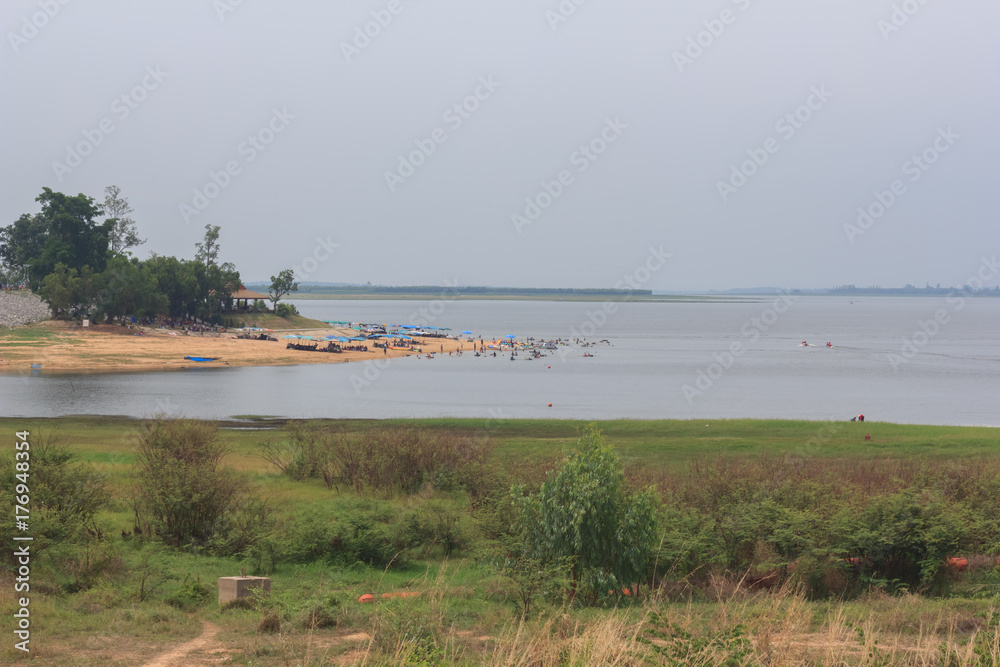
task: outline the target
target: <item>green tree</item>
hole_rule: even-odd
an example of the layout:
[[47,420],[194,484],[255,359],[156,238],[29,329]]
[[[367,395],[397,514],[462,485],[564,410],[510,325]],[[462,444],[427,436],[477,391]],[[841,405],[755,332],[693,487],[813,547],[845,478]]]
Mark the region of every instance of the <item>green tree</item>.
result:
[[110,220],[100,224],[95,220],[104,213],[93,199],[82,194],[70,197],[46,187],[36,199],[42,206],[41,212],[34,215],[24,214],[16,222],[0,231],[0,256],[8,266],[27,269],[31,289],[38,289],[45,277],[53,271],[59,262],[69,269],[81,269],[88,265],[94,273],[103,271],[107,263],[109,236],[114,223]]
[[220,226],[207,224],[205,226],[206,231],[203,242],[196,243],[197,253],[195,259],[208,267],[216,265],[219,251]]
[[109,250],[112,255],[123,253],[129,249],[145,243],[145,239],[140,239],[137,232],[136,223],[131,216],[134,212],[127,198],[121,196],[119,186],[112,185],[105,188],[105,197],[103,209],[108,221],[113,223],[109,231]]
[[528,556],[545,560],[566,559],[570,562],[570,576],[575,593],[581,583],[595,596],[632,586],[642,578],[657,538],[655,513],[656,501],[651,489],[636,494],[628,489],[620,460],[595,425],[589,425],[579,440],[578,449],[567,453],[559,470],[549,474],[537,495],[523,498],[521,502],[520,525]]
[[61,262],[56,264],[53,271],[43,279],[38,294],[47,302],[55,317],[59,317],[69,310],[76,301],[79,290],[79,277],[78,272],[75,268],[69,269]]
[[61,262],[56,264],[52,272],[43,279],[38,293],[52,310],[55,317],[72,315],[77,312],[88,313],[93,306],[96,292],[101,281],[101,276],[95,276],[88,265],[81,269],[69,268]]
[[167,310],[168,306],[167,297],[159,291],[157,282],[152,271],[137,259],[124,256],[119,256],[112,259],[102,277],[102,287],[97,304],[97,313],[109,321],[115,318],[121,319],[130,316],[154,316]]
[[269,288],[269,295],[274,308],[276,308],[281,297],[285,295],[298,290],[299,284],[294,281],[294,273],[292,269],[286,269],[279,272],[277,276],[270,276],[271,284]]
[[233,263],[218,264],[220,230],[220,226],[206,225],[204,241],[197,243],[196,261],[203,265],[204,271],[199,280],[200,295],[197,307],[188,313],[207,320],[217,319],[224,308],[228,308],[232,293],[240,287],[240,276]]
[[143,263],[156,283],[158,292],[166,298],[165,313],[175,319],[180,319],[185,315],[196,311],[202,295],[202,285],[205,281],[205,268],[200,262],[189,260],[180,260],[175,257],[154,255]]

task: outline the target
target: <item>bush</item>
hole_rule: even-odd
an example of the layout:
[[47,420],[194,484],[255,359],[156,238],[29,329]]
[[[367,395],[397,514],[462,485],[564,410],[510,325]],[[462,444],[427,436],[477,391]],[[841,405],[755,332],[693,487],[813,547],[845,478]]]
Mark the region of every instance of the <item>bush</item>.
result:
[[568,453],[561,468],[544,482],[538,495],[521,498],[519,517],[527,556],[543,560],[566,559],[570,562],[570,575],[574,591],[582,584],[592,600],[610,590],[617,591],[631,587],[644,577],[648,561],[656,540],[655,502],[651,491],[633,493],[626,486],[620,460],[593,425],[586,428],[579,442],[579,449]]
[[191,611],[195,608],[208,603],[215,595],[215,591],[207,586],[201,583],[199,579],[192,579],[188,576],[186,576],[179,590],[167,602],[173,606],[183,611]]
[[846,557],[852,558],[863,580],[890,591],[905,590],[937,590],[945,583],[945,558],[959,552],[967,542],[968,519],[962,510],[947,502],[937,493],[906,490],[898,493],[874,497],[860,513],[854,510],[842,512],[834,522],[833,528],[839,551]]
[[286,318],[299,314],[297,308],[292,304],[282,303],[278,303],[275,307],[274,311],[277,316]]
[[340,513],[336,521],[315,512],[299,514],[288,523],[288,527],[280,542],[285,547],[279,558],[288,562],[303,563],[322,561],[332,565],[350,566],[358,563],[379,568],[392,567],[401,568],[406,566],[404,552],[410,545],[407,541],[413,537],[408,534],[404,524],[387,524],[388,520],[393,517],[392,510],[383,504],[373,503]]
[[280,633],[281,629],[280,619],[276,613],[270,612],[263,617],[258,627],[258,633],[263,634],[275,634]]
[[492,452],[492,442],[485,439],[455,434],[435,434],[416,428],[374,426],[357,433],[336,434],[326,430],[296,424],[289,429],[289,441],[285,443],[268,443],[262,446],[262,456],[290,478],[299,480],[309,478],[322,479],[329,489],[345,486],[359,492],[376,489],[387,494],[397,491],[411,493],[429,484],[440,490],[457,490],[476,483],[476,471],[482,470]]
[[[30,476],[17,477],[13,446],[7,449],[11,457],[5,456],[0,471],[0,499],[12,513],[18,496],[29,495],[31,550],[33,560],[51,547],[59,547],[60,558],[74,558],[78,545],[100,541],[104,536],[104,530],[95,517],[110,503],[110,493],[105,477],[89,466],[79,462],[63,441],[40,430],[32,432],[27,441],[29,448],[20,450],[16,454],[27,454],[30,465]],[[0,540],[5,544],[14,544],[15,525],[13,520],[0,521]],[[3,560],[15,565],[14,549],[8,549]],[[27,458],[21,455],[17,461]]]
[[214,424],[191,420],[158,418],[146,423],[137,437],[131,501],[137,524],[146,535],[155,535],[171,546],[193,545],[209,547],[224,555],[243,555],[265,536],[271,520],[271,509],[268,504],[253,495],[244,479],[223,465],[223,459],[228,452]]

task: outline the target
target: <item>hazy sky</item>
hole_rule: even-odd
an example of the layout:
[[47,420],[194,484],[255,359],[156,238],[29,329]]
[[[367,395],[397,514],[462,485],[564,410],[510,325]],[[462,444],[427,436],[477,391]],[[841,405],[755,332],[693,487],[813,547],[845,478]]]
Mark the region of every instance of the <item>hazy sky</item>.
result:
[[221,259],[235,262],[247,282],[297,266],[299,279],[394,284],[612,287],[626,275],[648,290],[678,290],[757,286],[960,284],[1000,248],[996,198],[1000,151],[1000,4],[993,0],[770,0],[616,0],[191,1],[5,0],[0,7],[4,24],[0,225],[39,209],[34,200],[44,186],[103,199],[103,187],[116,183],[130,199],[146,243],[136,251],[191,257],[207,223],[222,226]]

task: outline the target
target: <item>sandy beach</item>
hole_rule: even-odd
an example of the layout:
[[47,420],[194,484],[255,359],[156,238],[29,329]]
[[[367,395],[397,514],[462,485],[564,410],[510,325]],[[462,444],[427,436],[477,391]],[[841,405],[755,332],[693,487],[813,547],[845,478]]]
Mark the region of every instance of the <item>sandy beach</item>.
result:
[[[37,341],[3,340],[0,344],[0,372],[22,372],[30,369],[32,364],[41,364],[42,370],[65,372],[105,372],[178,370],[190,367],[252,366],[337,363],[416,355],[416,351],[374,348],[372,340],[368,342],[369,352],[346,351],[341,353],[328,353],[287,349],[283,335],[295,333],[318,336],[335,335],[349,336],[358,333],[347,329],[303,329],[271,333],[278,342],[232,338],[232,332],[220,335],[176,332],[171,336],[166,330],[146,329],[141,336],[134,330],[115,325],[101,325],[84,328],[54,321],[35,324],[32,328],[42,333]],[[425,354],[457,351],[462,347],[471,351],[472,343],[448,339],[427,339],[422,343],[414,343]],[[184,356],[219,358],[211,362],[193,362]]]

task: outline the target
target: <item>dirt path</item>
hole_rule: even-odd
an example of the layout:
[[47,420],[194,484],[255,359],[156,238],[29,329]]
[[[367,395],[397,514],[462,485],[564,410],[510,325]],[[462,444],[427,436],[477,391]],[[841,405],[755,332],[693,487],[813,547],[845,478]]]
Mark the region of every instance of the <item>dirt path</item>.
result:
[[150,662],[146,663],[143,667],[175,667],[179,665],[189,665],[196,664],[191,660],[185,659],[188,654],[195,651],[204,650],[209,647],[218,632],[219,628],[206,620],[203,624],[203,630],[201,635],[195,639],[180,645]]

